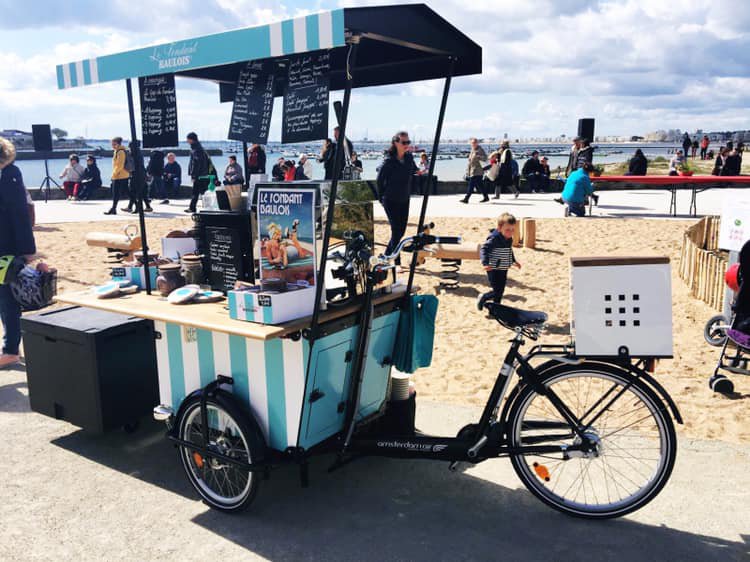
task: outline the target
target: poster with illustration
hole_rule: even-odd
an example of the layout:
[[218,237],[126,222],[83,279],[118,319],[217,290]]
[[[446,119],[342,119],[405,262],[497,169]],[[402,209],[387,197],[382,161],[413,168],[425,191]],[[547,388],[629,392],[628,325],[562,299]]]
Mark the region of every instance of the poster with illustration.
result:
[[315,212],[315,189],[258,188],[258,222],[261,260],[260,279],[279,278],[291,283],[307,282],[311,287],[316,284]]

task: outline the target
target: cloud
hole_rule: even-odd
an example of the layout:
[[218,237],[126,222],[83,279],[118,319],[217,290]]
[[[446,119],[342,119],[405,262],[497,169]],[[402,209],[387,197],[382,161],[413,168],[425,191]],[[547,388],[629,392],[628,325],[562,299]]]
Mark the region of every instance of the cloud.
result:
[[[583,114],[596,117],[598,133],[635,134],[658,128],[747,128],[750,100],[750,3],[739,0],[674,0],[668,3],[651,0],[539,0],[532,2],[513,0],[433,0],[429,6],[483,47],[483,74],[454,80],[445,131],[448,136],[471,134],[486,136],[508,131],[512,135],[569,133]],[[65,120],[69,129],[76,130],[76,112],[105,111],[115,115],[122,111],[122,85],[75,89],[72,93],[55,91],[54,64],[171,40],[273,21],[333,7],[335,1],[300,4],[292,0],[151,0],[145,9],[134,9],[132,0],[45,2],[43,10],[31,10],[18,0],[0,0],[0,29],[59,34],[60,42],[51,48],[28,54],[15,41],[6,46],[5,63],[13,71],[0,74],[0,115],[23,121]],[[436,105],[444,84],[439,80],[357,91],[368,104],[367,119],[357,118],[355,131],[388,137],[399,125],[431,136],[434,114],[424,106]],[[177,90],[190,93],[179,98],[181,123],[200,123],[205,111],[206,119],[223,119],[230,104],[219,107],[215,85],[181,79]],[[379,5],[383,1],[342,0],[344,6]],[[108,117],[91,123],[90,128],[121,122],[121,117]]]

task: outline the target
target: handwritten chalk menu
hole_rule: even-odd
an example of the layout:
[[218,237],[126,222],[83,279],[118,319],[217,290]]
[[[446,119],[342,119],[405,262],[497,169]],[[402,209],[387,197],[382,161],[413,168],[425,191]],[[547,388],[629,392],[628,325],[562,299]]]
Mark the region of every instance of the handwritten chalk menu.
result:
[[233,289],[235,281],[242,278],[242,272],[243,266],[240,234],[236,229],[208,226],[206,230],[206,238],[208,254],[209,274],[209,282],[213,290],[227,291]]
[[287,88],[284,97],[282,133],[282,143],[291,143],[325,139],[328,135],[329,90],[330,54],[326,53],[308,54],[292,58],[289,63]]
[[240,72],[238,79],[228,137],[229,139],[253,143],[266,144],[268,137],[274,99],[274,76],[262,62],[249,62]]
[[139,78],[139,85],[142,123],[143,147],[149,148],[178,146],[178,132],[176,95],[174,74],[144,77]]

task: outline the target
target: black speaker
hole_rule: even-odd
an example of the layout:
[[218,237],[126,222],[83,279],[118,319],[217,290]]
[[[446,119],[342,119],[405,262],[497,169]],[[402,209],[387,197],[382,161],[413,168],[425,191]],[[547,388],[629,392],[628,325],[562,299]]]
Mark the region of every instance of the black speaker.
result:
[[577,136],[584,138],[591,142],[595,141],[594,140],[594,132],[595,122],[594,118],[581,118],[578,122],[578,131]]
[[50,124],[41,124],[39,125],[32,125],[32,129],[34,148],[35,151],[44,151],[48,152],[53,150]]

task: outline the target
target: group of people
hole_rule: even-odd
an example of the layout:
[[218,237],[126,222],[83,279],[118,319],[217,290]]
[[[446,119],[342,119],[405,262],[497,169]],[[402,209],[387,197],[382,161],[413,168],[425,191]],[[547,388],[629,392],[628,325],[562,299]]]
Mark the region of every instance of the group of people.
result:
[[708,154],[708,148],[710,144],[710,138],[704,134],[700,141],[696,137],[691,139],[689,133],[685,132],[682,139],[683,155],[686,159],[690,155],[694,160],[698,153],[698,149],[700,149],[700,159],[704,160],[712,158]]
[[58,177],[64,181],[62,187],[66,194],[68,201],[81,201],[89,199],[96,189],[102,186],[101,174],[96,162],[96,158],[90,154],[86,158],[86,167],[84,168],[80,163],[80,157],[76,154],[70,154],[68,163]]
[[470,142],[470,146],[465,177],[467,184],[467,191],[461,202],[468,203],[472,194],[476,192],[483,196],[481,202],[486,202],[490,200],[489,193],[494,191],[494,199],[499,199],[503,190],[508,190],[517,198],[520,192],[520,181],[521,177],[525,178],[533,193],[548,191],[550,177],[550,169],[547,157],[540,155],[539,151],[534,150],[519,173],[519,166],[513,155],[508,141],[503,141],[499,148],[488,155],[475,137]]

